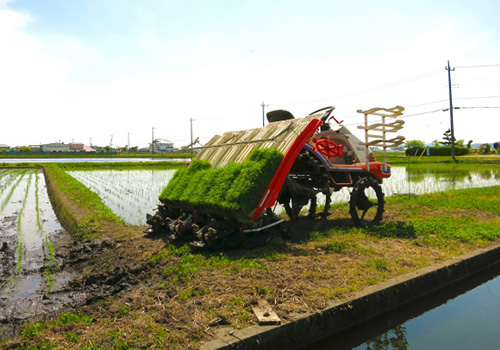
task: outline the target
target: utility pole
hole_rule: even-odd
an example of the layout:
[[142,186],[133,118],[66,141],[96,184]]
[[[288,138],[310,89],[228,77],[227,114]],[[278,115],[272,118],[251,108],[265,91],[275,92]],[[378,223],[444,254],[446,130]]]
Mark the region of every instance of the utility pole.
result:
[[265,124],[265,107],[269,106],[263,103],[265,102],[263,100],[261,105],[262,109],[262,125],[264,128]]
[[152,138],[151,149],[151,153],[154,154],[154,129],[156,128],[152,127]]
[[451,155],[454,162],[457,163],[457,161],[455,157],[455,143],[454,130],[453,109],[452,94],[451,75],[451,71],[455,71],[455,68],[450,68],[450,63],[448,59],[447,64],[448,65],[444,68],[448,71],[448,77],[449,99],[450,121],[451,143]]
[[191,116],[190,118],[190,133],[191,147],[190,145],[191,150],[191,154],[193,154],[193,122],[194,120]]
[[127,148],[130,149],[130,132],[128,132],[128,143]]
[[112,149],[113,135],[111,135],[110,144],[110,151]]

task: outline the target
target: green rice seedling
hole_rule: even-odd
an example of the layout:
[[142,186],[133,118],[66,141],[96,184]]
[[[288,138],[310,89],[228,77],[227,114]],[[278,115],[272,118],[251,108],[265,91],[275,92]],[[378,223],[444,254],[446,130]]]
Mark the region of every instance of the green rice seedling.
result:
[[18,243],[16,251],[17,255],[16,266],[16,273],[19,273],[22,269],[22,259],[24,247],[24,243],[22,239],[20,238],[18,241]]
[[4,209],[7,204],[12,196],[15,190],[28,170],[26,169],[25,169],[15,175],[17,180],[14,179],[15,182],[11,185],[10,189],[3,201],[1,202],[0,207],[0,212]]
[[20,272],[22,268],[22,258],[23,254],[24,242],[22,231],[22,221],[23,213],[25,208],[31,182],[33,173],[30,171],[29,177],[25,191],[25,193],[20,210],[18,211],[17,220],[18,245],[17,250],[18,257],[17,258],[17,263],[16,272]]
[[41,233],[43,230],[42,222],[40,216],[39,197],[39,178],[38,173],[35,178],[35,202],[36,220],[37,227],[39,232]]
[[145,225],[146,214],[158,205],[158,197],[162,190],[172,177],[175,170],[153,170],[149,171],[143,170],[99,170],[97,171],[68,171],[68,173],[98,195],[101,199],[114,213],[122,218],[126,223],[134,225]]
[[228,210],[234,214],[238,212],[247,213],[256,208],[259,200],[270,182],[283,158],[282,153],[275,149],[255,149],[247,161],[242,163],[231,163],[221,168],[212,168],[207,161],[193,161],[190,167],[178,170],[172,179],[162,192],[159,200],[163,202],[172,201],[180,204],[195,205],[205,205],[207,209],[211,207],[213,211]]

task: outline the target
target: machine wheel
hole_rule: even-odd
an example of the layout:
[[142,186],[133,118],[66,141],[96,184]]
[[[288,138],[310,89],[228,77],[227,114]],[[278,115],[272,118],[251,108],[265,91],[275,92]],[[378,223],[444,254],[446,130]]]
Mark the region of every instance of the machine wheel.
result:
[[[279,201],[283,204],[286,212],[291,220],[296,220],[302,217],[312,218],[316,217],[316,212],[317,204],[316,193],[325,193],[326,199],[324,210],[320,215],[324,217],[328,216],[328,211],[330,207],[331,197],[330,199],[329,177],[324,166],[320,164],[316,159],[306,152],[300,155],[295,165],[294,163],[295,170],[302,174],[307,174],[309,181],[304,185],[295,180],[293,175],[289,175],[285,184],[285,190]],[[300,214],[302,210],[309,202],[309,210],[307,215],[301,216]],[[301,180],[304,181],[304,176]]]
[[365,177],[356,182],[351,193],[350,206],[350,211],[351,217],[356,226],[361,227],[367,227],[379,224],[382,218],[385,203],[384,199],[384,195],[380,186],[374,178]]
[[[285,202],[284,207],[287,214],[291,220],[295,220],[299,219],[303,217],[312,218],[314,217],[317,205],[317,201],[314,193],[312,196],[299,198],[298,193],[292,193],[291,197],[290,202]],[[307,215],[300,215],[302,210],[310,201],[309,211]]]

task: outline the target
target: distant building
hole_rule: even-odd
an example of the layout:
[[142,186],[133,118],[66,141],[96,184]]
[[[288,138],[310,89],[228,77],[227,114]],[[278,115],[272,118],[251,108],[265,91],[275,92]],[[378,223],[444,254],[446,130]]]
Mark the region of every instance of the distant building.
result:
[[91,147],[92,146],[84,145],[84,151],[90,153],[94,153],[97,151]]
[[10,148],[11,147],[5,144],[0,144],[0,151],[3,150],[9,150]]
[[96,150],[91,147],[86,145],[82,143],[69,143],[70,151],[77,152],[96,152]]
[[69,144],[61,143],[48,143],[50,144],[45,144],[41,145],[42,152],[48,152],[46,153],[57,152],[70,152],[70,146]]
[[153,149],[154,151],[163,152],[176,152],[179,150],[178,149],[174,147],[174,143],[168,140],[157,139],[153,141]]
[[42,152],[41,147],[41,145],[29,145],[29,146],[31,150],[31,152]]
[[77,152],[84,152],[84,144],[82,143],[70,143],[69,145],[70,151]]

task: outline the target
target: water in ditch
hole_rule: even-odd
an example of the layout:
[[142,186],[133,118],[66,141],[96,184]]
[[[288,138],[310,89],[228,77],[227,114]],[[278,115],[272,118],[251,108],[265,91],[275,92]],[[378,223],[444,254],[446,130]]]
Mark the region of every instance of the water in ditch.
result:
[[500,266],[497,266],[414,302],[396,309],[380,317],[358,325],[346,332],[309,346],[304,349],[344,349],[367,350],[448,349],[468,349],[491,350],[499,348],[500,340],[500,333],[498,329],[500,322]]

